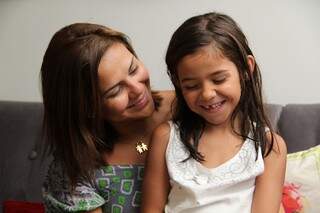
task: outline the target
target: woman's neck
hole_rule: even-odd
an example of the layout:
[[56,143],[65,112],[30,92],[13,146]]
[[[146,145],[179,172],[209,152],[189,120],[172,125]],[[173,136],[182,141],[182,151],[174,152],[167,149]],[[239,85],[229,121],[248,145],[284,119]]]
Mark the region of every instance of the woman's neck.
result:
[[153,117],[151,116],[144,119],[136,120],[128,122],[123,122],[114,124],[113,126],[116,131],[118,136],[118,140],[125,140],[134,138],[138,138],[145,137],[151,134],[154,128],[154,124]]

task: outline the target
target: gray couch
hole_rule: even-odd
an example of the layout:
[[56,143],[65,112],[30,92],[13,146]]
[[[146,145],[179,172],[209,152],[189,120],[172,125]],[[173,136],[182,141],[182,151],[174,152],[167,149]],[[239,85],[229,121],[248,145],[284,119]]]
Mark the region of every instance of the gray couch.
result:
[[[14,200],[19,200],[41,202],[41,186],[51,157],[41,158],[42,148],[41,139],[42,103],[18,102],[0,101],[0,139],[1,143],[0,154],[0,213],[2,213],[2,202],[9,199]],[[267,108],[273,125],[286,141],[289,153],[309,148],[320,143],[320,104],[290,104],[285,106],[270,104],[266,106]]]

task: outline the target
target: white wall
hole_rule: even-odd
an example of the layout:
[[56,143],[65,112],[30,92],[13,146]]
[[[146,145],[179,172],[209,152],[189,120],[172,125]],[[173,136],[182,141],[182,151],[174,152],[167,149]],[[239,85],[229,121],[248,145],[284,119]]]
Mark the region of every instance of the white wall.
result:
[[164,56],[171,35],[178,25],[191,16],[215,10],[229,14],[239,23],[245,33],[261,67],[267,100],[269,102],[284,104],[289,103],[311,103],[320,102],[320,70],[318,64],[320,60],[320,0],[271,0],[267,1],[247,0],[236,1],[224,0],[105,0],[0,0],[0,100],[42,101],[39,84],[39,72],[44,52],[54,32],[66,25],[76,22],[92,22],[106,25],[124,32],[131,37],[133,45],[139,55],[151,72],[152,85],[156,89],[167,89],[171,87],[167,76]]

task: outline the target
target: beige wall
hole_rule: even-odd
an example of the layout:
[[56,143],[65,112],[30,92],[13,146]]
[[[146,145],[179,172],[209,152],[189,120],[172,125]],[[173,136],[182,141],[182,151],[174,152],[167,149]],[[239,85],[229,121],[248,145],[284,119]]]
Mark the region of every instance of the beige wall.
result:
[[265,85],[265,92],[268,102],[284,104],[289,103],[307,103],[320,102],[320,71],[319,67],[320,55],[320,0],[272,0],[268,1],[246,0],[239,1],[221,0],[116,0],[0,0],[0,100],[41,101],[41,96],[39,86],[39,70],[44,52],[53,33],[65,25],[76,22],[92,22],[106,25],[124,32],[130,36],[139,55],[151,72],[153,87],[157,89],[167,89],[171,87],[165,71],[164,55],[171,35],[175,28],[186,19],[194,15],[214,10],[227,13],[237,21],[245,32],[261,66]]

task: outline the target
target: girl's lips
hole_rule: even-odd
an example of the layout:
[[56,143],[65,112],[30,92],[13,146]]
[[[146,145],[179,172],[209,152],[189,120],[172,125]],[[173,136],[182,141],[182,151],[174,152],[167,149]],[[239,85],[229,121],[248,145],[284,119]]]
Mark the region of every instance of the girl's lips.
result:
[[208,105],[201,105],[201,106],[205,111],[210,112],[216,112],[220,110],[223,105],[226,101],[224,100],[219,102],[218,102]]

